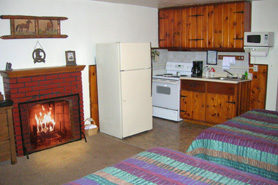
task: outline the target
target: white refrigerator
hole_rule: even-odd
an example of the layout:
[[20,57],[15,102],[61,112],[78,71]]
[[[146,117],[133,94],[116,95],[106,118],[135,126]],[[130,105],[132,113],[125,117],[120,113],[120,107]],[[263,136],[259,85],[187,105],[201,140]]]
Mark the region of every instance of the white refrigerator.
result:
[[99,120],[100,132],[119,138],[123,138],[146,131],[153,129],[152,116],[152,106],[151,83],[151,52],[150,43],[107,43],[105,44],[97,44],[96,49],[97,85],[98,91]]

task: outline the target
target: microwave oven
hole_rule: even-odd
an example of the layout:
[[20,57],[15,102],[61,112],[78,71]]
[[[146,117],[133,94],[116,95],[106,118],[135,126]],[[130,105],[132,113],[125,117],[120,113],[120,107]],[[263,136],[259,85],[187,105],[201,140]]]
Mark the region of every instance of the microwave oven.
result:
[[272,47],[274,43],[274,32],[245,32],[244,35],[244,46],[247,47]]

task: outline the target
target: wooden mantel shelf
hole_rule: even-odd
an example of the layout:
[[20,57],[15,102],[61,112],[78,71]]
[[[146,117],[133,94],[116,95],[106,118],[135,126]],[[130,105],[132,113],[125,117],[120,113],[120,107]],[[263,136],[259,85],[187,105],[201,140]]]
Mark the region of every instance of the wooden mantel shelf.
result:
[[74,72],[81,71],[87,66],[83,65],[78,65],[74,66],[61,66],[51,67],[33,68],[19,69],[15,69],[11,71],[0,71],[1,76],[2,76],[6,78],[12,78],[23,77],[34,76],[52,74],[61,73]]

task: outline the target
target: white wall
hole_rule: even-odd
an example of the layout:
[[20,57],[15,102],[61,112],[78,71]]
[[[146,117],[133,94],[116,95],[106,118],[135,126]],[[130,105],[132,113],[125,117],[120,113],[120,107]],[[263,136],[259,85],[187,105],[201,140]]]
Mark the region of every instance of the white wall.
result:
[[[0,0],[0,9],[1,15],[21,15],[44,16],[57,16],[68,17],[69,20],[61,21],[61,33],[69,36],[65,39],[14,39],[6,40],[0,39],[0,70],[5,70],[6,62],[11,62],[13,69],[32,68],[54,66],[61,66],[65,65],[65,50],[75,50],[77,64],[82,65],[90,65],[95,64],[95,44],[105,42],[151,42],[153,47],[158,47],[158,24],[157,9],[137,6],[115,4],[98,2],[87,0]],[[86,67],[82,73],[83,86],[84,114],[85,118],[90,117],[88,67]],[[40,63],[34,64],[32,57],[32,53],[35,47],[38,40],[46,53],[46,63]],[[0,19],[0,35],[10,35],[10,24],[8,19]],[[3,93],[3,85],[1,79],[0,90]]]
[[266,109],[273,110],[278,110],[277,99],[278,72],[278,24],[277,20],[278,14],[278,0],[265,0],[261,1],[252,1],[252,26],[251,31],[267,31],[274,32],[275,41],[274,42],[274,47],[270,49],[268,57],[251,57],[251,60],[256,63],[268,64],[268,75],[267,90],[266,105]]

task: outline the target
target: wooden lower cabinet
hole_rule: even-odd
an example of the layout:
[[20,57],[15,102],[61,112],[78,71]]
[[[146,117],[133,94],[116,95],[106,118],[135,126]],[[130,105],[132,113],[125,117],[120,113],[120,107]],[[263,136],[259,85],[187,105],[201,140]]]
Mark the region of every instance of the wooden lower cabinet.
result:
[[205,93],[205,86],[206,86],[205,82],[195,81],[191,81],[187,80],[186,83],[182,81],[181,88],[182,89],[181,93],[181,97],[180,110],[181,118],[201,121],[205,121],[205,102],[206,98]]
[[202,122],[206,124],[213,125],[221,123],[226,121],[232,118],[249,110],[250,92],[250,83],[249,81],[236,84],[229,83],[211,82],[200,81],[190,80],[181,80],[181,92],[180,115],[183,119],[196,121]]
[[226,121],[236,116],[236,111],[235,113],[236,108],[235,101],[235,97],[232,95],[219,94],[207,93],[206,110],[206,122],[213,123],[221,123]]
[[0,107],[0,162],[3,161],[10,159],[12,164],[14,164],[17,162],[16,155],[15,147],[14,132],[13,126],[12,111],[13,106],[10,106],[6,107]]
[[205,93],[203,92],[199,92],[187,91],[185,90],[181,92],[181,111],[180,113],[182,118],[187,119],[189,119],[201,121],[205,121]]

